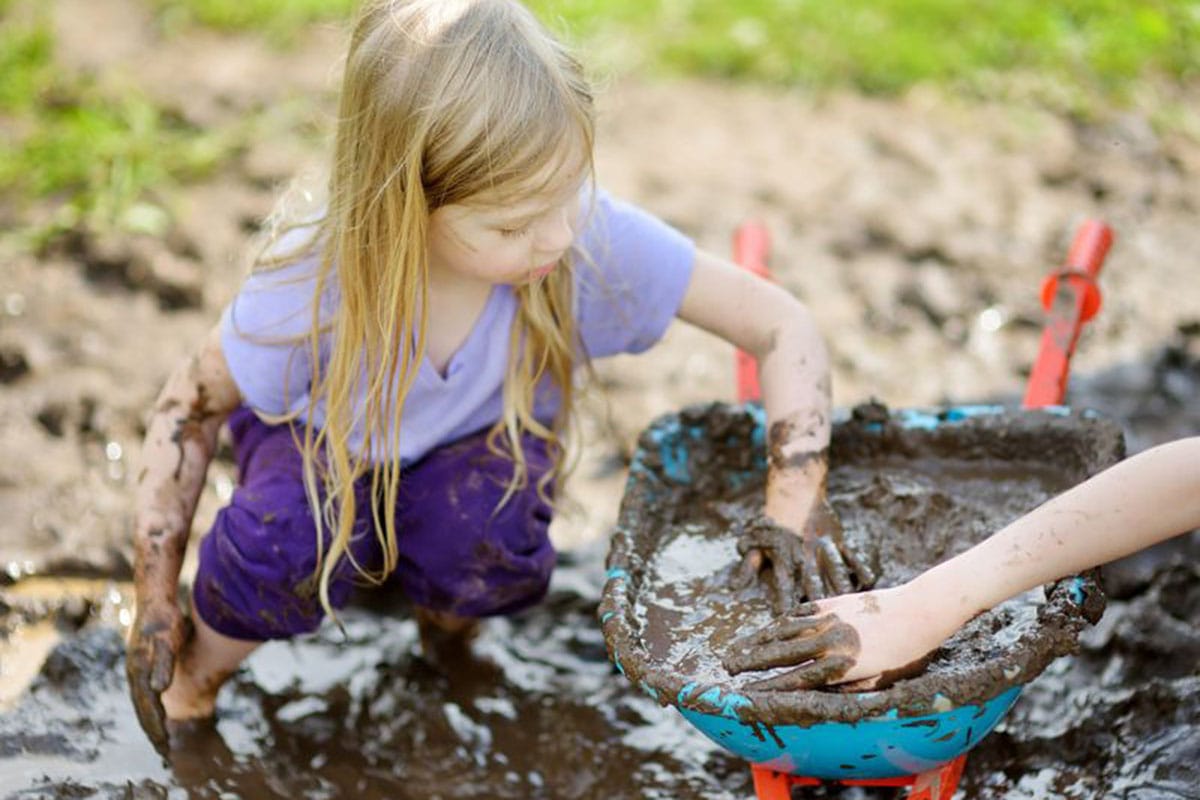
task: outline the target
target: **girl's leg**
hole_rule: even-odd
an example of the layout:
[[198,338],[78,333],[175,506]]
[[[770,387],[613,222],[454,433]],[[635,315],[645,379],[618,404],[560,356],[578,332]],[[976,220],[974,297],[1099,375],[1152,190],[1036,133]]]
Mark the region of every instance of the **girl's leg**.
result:
[[[229,419],[239,466],[239,484],[229,504],[218,512],[212,528],[200,543],[199,564],[193,586],[192,617],[194,632],[177,660],[173,683],[162,696],[168,718],[179,719],[211,716],[218,689],[262,641],[287,638],[316,630],[324,615],[313,578],[317,558],[316,532],[303,483],[302,460],[288,426],[268,426],[243,407]],[[359,563],[371,568],[378,564],[378,548],[369,530],[370,504],[368,480],[356,486],[360,514],[351,548]],[[344,604],[352,589],[353,567],[346,562],[330,581],[330,601],[335,608]]]
[[537,494],[536,483],[551,466],[543,443],[530,435],[523,443],[529,471],[529,486],[511,497],[503,507],[498,508],[512,474],[512,462],[489,452],[482,432],[436,450],[403,474],[398,519],[400,564],[396,574],[407,596],[414,602],[426,651],[471,637],[479,617],[513,613],[542,600],[557,557],[547,537],[552,508]]
[[193,631],[177,660],[172,683],[162,695],[162,701],[168,718],[175,720],[193,719],[211,716],[214,712],[217,693],[226,680],[234,673],[242,661],[260,645],[260,641],[237,639],[223,635],[213,629],[197,614],[192,614]]
[[416,606],[415,614],[422,650],[425,656],[435,661],[444,663],[457,661],[466,648],[479,632],[479,618],[461,616],[447,612],[434,610],[426,607]]

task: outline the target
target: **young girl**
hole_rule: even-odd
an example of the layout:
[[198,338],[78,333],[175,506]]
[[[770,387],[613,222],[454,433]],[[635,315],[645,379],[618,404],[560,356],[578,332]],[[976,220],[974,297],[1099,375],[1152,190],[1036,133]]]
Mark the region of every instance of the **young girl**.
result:
[[1030,512],[967,551],[894,588],[838,597],[799,607],[794,614],[736,642],[727,665],[733,673],[798,664],[794,670],[758,682],[758,689],[804,689],[827,683],[859,681],[859,686],[870,687],[885,673],[902,676],[974,616],[1007,599],[1049,581],[1114,560],[1200,526],[1200,436],[1154,447],[1107,469]]
[[[354,583],[397,581],[416,607],[423,629],[466,632],[479,617],[516,612],[543,597],[555,559],[547,534],[553,494],[564,472],[563,435],[578,372],[591,358],[646,349],[676,315],[759,357],[773,458],[764,513],[778,525],[757,525],[742,543],[751,571],[768,562],[785,605],[798,568],[805,585],[847,586],[839,532],[824,500],[829,394],[827,355],[807,310],[787,292],[705,252],[667,225],[591,186],[592,98],[576,63],[515,0],[369,0],[359,13],[346,62],[327,205],[318,219],[291,226],[268,250],[196,354],[171,375],[149,421],[135,517],[137,616],[128,646],[127,671],[139,720],[158,747],[167,745],[166,721],[211,716],[219,687],[262,641],[309,632],[345,601]],[[176,601],[182,556],[219,427],[228,419],[239,467],[239,486],[200,546],[189,624]]]

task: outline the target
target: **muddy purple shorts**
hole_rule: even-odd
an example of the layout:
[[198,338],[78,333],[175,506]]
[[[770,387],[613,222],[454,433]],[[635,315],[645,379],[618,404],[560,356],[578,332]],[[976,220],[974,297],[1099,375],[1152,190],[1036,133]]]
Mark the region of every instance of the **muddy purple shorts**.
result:
[[[547,535],[552,509],[538,497],[535,486],[551,465],[543,443],[531,435],[522,443],[529,470],[529,488],[517,493],[497,511],[512,471],[511,460],[489,453],[483,432],[437,449],[402,472],[396,520],[400,564],[391,577],[415,605],[468,617],[509,614],[538,602],[545,594],[556,557]],[[253,640],[284,638],[316,629],[323,615],[313,576],[316,559],[316,532],[302,480],[302,461],[288,426],[268,426],[243,406],[229,418],[241,477],[230,504],[219,512],[209,534],[201,541],[199,566],[193,587],[194,609],[216,631],[235,638]],[[356,484],[357,518],[350,548],[358,563],[376,570],[382,562],[381,549],[371,528],[370,475]],[[331,605],[343,606],[361,577],[344,558],[328,586]]]

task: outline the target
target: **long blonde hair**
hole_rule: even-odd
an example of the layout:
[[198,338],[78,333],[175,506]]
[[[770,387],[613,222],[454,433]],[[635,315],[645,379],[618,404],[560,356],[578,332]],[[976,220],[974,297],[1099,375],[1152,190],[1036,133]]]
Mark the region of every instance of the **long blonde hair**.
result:
[[[333,615],[328,593],[330,576],[342,558],[353,559],[348,548],[356,517],[355,480],[371,471],[373,528],[384,555],[381,571],[353,564],[368,581],[381,582],[398,564],[395,513],[400,484],[400,413],[425,349],[428,289],[428,220],[433,210],[487,193],[494,198],[522,198],[546,189],[532,178],[590,170],[594,127],[591,91],[576,60],[516,0],[366,0],[358,12],[346,61],[326,211],[306,249],[320,254],[309,343],[312,370],[307,420],[300,442],[304,456],[306,489],[316,518],[319,559],[314,573],[322,606]],[[514,288],[519,307],[510,334],[510,353],[503,393],[503,415],[488,435],[488,447],[513,459],[513,476],[504,499],[529,484],[521,437],[529,433],[545,441],[554,465],[536,487],[541,494],[564,471],[564,426],[571,407],[574,369],[579,350],[573,314],[572,256],[567,254],[561,267],[542,280]],[[547,426],[534,417],[535,388],[549,377],[561,399],[556,419]],[[330,318],[324,317],[319,300],[333,286],[340,301]],[[361,450],[353,451],[350,436],[357,426],[365,433]],[[325,403],[325,421],[319,428],[313,421],[317,404]],[[260,262],[263,269],[279,266],[279,258]]]

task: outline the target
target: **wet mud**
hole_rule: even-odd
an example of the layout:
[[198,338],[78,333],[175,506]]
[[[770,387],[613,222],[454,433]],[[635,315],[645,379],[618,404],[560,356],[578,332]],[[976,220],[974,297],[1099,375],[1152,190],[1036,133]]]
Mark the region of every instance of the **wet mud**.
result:
[[[609,559],[610,576],[601,610],[607,639],[629,679],[654,695],[695,710],[719,713],[731,692],[750,701],[736,711],[744,721],[774,725],[856,720],[893,711],[912,717],[988,700],[1014,685],[1029,682],[1055,658],[1075,650],[1079,631],[1103,612],[1103,593],[1091,575],[1029,592],[977,617],[938,650],[920,675],[870,693],[754,691],[752,685],[773,672],[728,674],[722,664],[734,640],[772,620],[770,600],[762,582],[745,592],[731,588],[731,577],[739,562],[735,531],[762,508],[765,465],[759,415],[737,406],[711,404],[664,417],[643,435]],[[887,408],[874,404],[856,408],[850,420],[834,426],[828,493],[849,541],[871,560],[880,588],[893,586],[966,549],[1040,503],[1118,460],[1124,452],[1118,425],[1093,414],[1010,413],[890,415]]]
[[[1037,678],[1016,677],[1025,686],[1013,711],[970,754],[958,798],[1200,798],[1200,533],[1181,537],[1108,567],[1109,610],[1096,627],[1074,627],[1076,655],[1049,661]],[[1103,463],[1112,430],[1085,432],[1073,457],[1061,436],[1049,435],[1023,458],[985,465],[969,458],[970,446],[951,459],[934,459],[899,440],[877,448],[870,466],[850,461],[864,454],[836,444],[829,492],[848,532],[879,560],[882,585],[895,585],[930,562],[954,555],[967,541],[988,533]],[[666,529],[656,547],[622,553],[618,539],[617,560],[633,574],[607,586],[606,603],[612,599],[612,587],[646,579],[631,616],[640,623],[648,660],[666,667],[661,673],[623,659],[634,680],[669,694],[676,687],[664,674],[736,690],[741,676],[729,677],[716,659],[732,628],[769,619],[769,603],[763,592],[735,595],[724,584],[738,557],[732,543],[718,532],[723,519],[752,511],[762,487],[712,484],[700,476],[701,488],[691,502],[677,503],[659,521]],[[979,617],[936,652],[923,678],[899,683],[893,702],[913,697],[912,685],[938,674],[967,671],[1029,644],[1026,627],[1046,624],[1054,604],[1031,592]],[[796,696],[829,693],[794,693],[787,703],[755,710],[759,719],[805,721],[803,711],[846,712],[836,704],[796,703]],[[824,793],[857,798],[893,796],[890,790],[824,789]],[[1003,448],[1013,457],[1033,443],[1010,434]],[[1154,442],[1162,432],[1134,422],[1135,440]],[[1176,383],[1195,372],[1172,361]],[[1188,421],[1152,417],[1160,428],[1164,423],[1187,429]],[[653,451],[663,438],[643,438],[641,446]],[[633,646],[609,631],[610,644]],[[666,466],[677,477],[684,475],[677,462]],[[639,514],[656,506],[635,501]],[[716,426],[728,436],[729,422]]]
[[[132,617],[130,589],[121,570],[85,581],[38,580],[12,568],[0,580],[0,798],[412,797],[679,798],[738,800],[753,797],[748,768],[614,672],[595,613],[605,575],[605,542],[565,553],[546,604],[524,615],[485,623],[474,657],[435,664],[420,656],[415,626],[403,608],[361,605],[347,612],[349,640],[330,628],[309,639],[270,645],[257,652],[221,695],[217,723],[188,733],[169,764],[161,760],[137,726],[125,682],[122,638]],[[1079,634],[1080,653],[1057,659],[1025,687],[1013,710],[969,755],[957,800],[1033,800],[1037,798],[1200,798],[1200,535],[1179,538],[1104,568],[1107,610],[1099,623]],[[1073,384],[1073,400],[1120,414],[1128,441],[1144,447],[1174,436],[1200,433],[1194,390],[1200,390],[1199,337],[1182,332],[1139,365],[1086,376]],[[1025,505],[1058,485],[1063,476],[1032,470],[1023,477],[1000,474]],[[875,479],[849,472],[835,474],[834,495],[873,501]],[[799,795],[862,800],[895,796],[893,791],[827,787]],[[909,499],[909,528],[944,501]],[[901,498],[925,477],[888,478],[887,492]],[[891,581],[913,566],[904,548],[893,548]],[[658,565],[669,572],[699,555],[685,553],[681,562]],[[970,469],[955,478],[970,486]]]
[[603,551],[596,549],[563,557],[547,601],[530,613],[486,623],[471,652],[439,652],[435,660],[421,655],[416,626],[401,599],[372,597],[344,613],[346,637],[331,625],[312,637],[264,645],[221,693],[216,723],[175,731],[169,763],[159,758],[139,729],[129,701],[123,668],[124,646],[118,625],[91,624],[53,650],[30,690],[0,718],[0,796],[16,798],[301,798],[611,798],[744,797],[751,792],[749,775],[740,762],[694,734],[682,719],[668,714],[620,680],[607,658],[595,615]]

